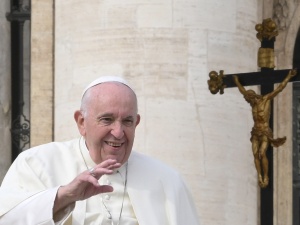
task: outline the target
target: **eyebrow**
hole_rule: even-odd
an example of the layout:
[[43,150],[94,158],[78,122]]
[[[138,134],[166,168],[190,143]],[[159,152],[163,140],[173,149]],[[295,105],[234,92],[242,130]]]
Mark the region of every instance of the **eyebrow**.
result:
[[132,115],[126,117],[123,119],[134,119],[134,116],[130,116]]
[[113,113],[102,113],[104,114],[100,114],[96,115],[97,120],[98,119],[102,117],[113,117]]
[[[97,115],[96,119],[97,118],[106,117],[114,117],[114,114],[112,113],[105,113]],[[134,119],[134,116],[133,115],[129,115],[123,118],[124,119]]]

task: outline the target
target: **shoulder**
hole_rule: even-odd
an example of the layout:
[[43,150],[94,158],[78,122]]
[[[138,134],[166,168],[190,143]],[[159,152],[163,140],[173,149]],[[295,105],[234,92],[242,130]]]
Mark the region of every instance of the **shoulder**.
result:
[[16,160],[19,161],[26,160],[26,161],[32,158],[43,160],[44,159],[48,161],[55,158],[60,158],[64,155],[68,155],[73,152],[74,154],[74,150],[76,147],[76,143],[78,143],[78,139],[74,139],[74,140],[63,142],[52,142],[33,147],[27,150],[26,150],[19,154]]
[[[18,155],[18,156],[11,166],[9,170],[11,173],[20,174],[17,176],[33,176],[40,180],[47,186],[51,187],[55,184],[65,183],[67,179],[67,181],[71,180],[77,173],[81,171],[84,166],[84,163],[81,163],[80,153],[78,145],[78,139],[73,140],[64,142],[53,142],[34,147],[24,151]],[[61,171],[64,171],[64,176],[61,176]]]
[[179,178],[180,176],[177,170],[176,170],[170,166],[155,158],[135,151],[133,151],[129,159],[129,165],[131,165],[134,170],[144,174],[154,174],[158,177],[166,178],[169,177],[173,177],[171,178],[177,177]]
[[184,193],[188,192],[185,181],[181,175],[177,170],[155,158],[133,151],[129,159],[128,163],[129,175],[130,187],[136,190],[144,190],[145,188],[152,191],[157,194],[161,191],[168,190],[168,196],[176,193],[181,193],[180,196]]
[[61,142],[53,142],[34,147],[30,149],[23,151],[14,161],[6,174],[2,184],[4,184],[8,187],[24,188],[29,191],[31,187],[35,190],[42,190],[64,184],[70,182],[78,173],[84,169],[84,164],[81,160],[80,155],[80,151],[78,151],[78,141],[72,140],[73,141]]

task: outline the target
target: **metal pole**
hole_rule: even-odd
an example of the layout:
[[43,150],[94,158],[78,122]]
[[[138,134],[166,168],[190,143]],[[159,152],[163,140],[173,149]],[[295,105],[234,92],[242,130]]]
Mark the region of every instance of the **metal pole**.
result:
[[23,0],[11,0],[11,12],[6,14],[7,20],[11,22],[11,85],[12,107],[11,126],[12,146],[12,162],[15,159],[25,146],[30,140],[30,129],[29,120],[24,116],[23,111],[24,100],[23,85],[23,44],[23,32],[24,24],[26,20],[30,20],[30,14],[29,9],[23,6]]

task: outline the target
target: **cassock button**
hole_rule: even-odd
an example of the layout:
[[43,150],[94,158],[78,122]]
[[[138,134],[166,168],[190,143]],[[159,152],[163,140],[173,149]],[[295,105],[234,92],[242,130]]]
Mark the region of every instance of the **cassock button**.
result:
[[107,219],[110,219],[111,221],[112,217],[108,212],[107,215]]
[[106,183],[107,185],[111,185],[110,179],[109,181],[107,178]]
[[104,199],[105,197],[105,200],[109,200],[110,199],[110,195],[105,195]]

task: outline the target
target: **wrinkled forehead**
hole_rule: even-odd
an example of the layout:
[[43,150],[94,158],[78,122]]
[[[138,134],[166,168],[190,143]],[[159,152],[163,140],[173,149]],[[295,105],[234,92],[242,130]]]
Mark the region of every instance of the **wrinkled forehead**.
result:
[[91,88],[100,84],[112,82],[117,82],[125,85],[130,88],[133,92],[135,94],[134,90],[131,87],[128,83],[127,81],[120,77],[116,76],[102,76],[104,77],[100,77],[93,81],[88,85],[87,86],[84,90],[82,94],[81,99],[82,99],[86,92]]

